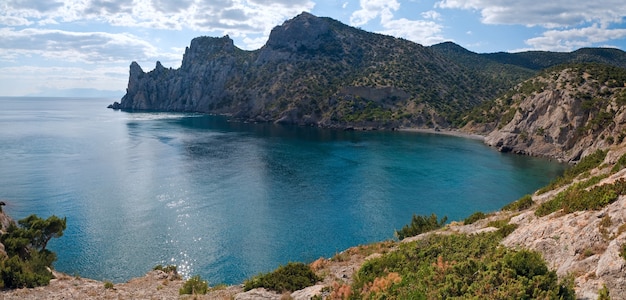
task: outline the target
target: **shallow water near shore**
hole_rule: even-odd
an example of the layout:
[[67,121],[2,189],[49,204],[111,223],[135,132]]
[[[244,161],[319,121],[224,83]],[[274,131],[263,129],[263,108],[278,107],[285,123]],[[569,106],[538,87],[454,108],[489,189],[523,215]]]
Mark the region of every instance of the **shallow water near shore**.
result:
[[473,139],[408,132],[350,132],[303,127],[231,122],[225,117],[174,113],[132,113],[109,110],[104,107],[117,99],[31,98],[0,98],[0,198],[9,204],[4,209],[17,220],[33,213],[46,217],[53,214],[67,217],[68,227],[63,237],[51,241],[49,247],[58,254],[57,270],[90,278],[120,282],[142,275],[158,264],[176,264],[184,275],[199,274],[212,284],[221,283],[234,284],[260,272],[266,272],[290,261],[312,261],[322,256],[329,257],[351,246],[394,238],[392,233],[410,221],[412,213],[446,215],[452,220],[461,220],[476,211],[492,211],[546,184],[564,170],[564,165],[543,159],[500,153]]

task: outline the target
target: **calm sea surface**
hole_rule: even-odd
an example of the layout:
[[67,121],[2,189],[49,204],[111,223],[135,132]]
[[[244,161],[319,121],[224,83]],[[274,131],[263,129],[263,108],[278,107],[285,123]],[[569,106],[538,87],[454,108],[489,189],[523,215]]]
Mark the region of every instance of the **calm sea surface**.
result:
[[541,159],[499,153],[475,140],[426,134],[391,132],[348,132],[297,127],[229,122],[226,118],[194,114],[158,113],[129,113],[105,109],[113,99],[31,98],[0,98],[0,198],[9,204],[4,209],[18,220],[33,213],[43,217],[54,215],[67,217],[68,227],[63,237],[51,241],[49,248],[58,253],[57,270],[90,278],[120,282],[144,274],[157,264],[176,264],[185,276],[199,274],[211,283],[237,283],[260,272],[267,272],[290,261],[312,261],[322,256],[329,257],[349,247],[364,243],[392,239],[394,231],[409,222],[413,213],[447,215],[450,220],[461,220],[476,211],[493,211],[544,185],[562,172],[564,166]]

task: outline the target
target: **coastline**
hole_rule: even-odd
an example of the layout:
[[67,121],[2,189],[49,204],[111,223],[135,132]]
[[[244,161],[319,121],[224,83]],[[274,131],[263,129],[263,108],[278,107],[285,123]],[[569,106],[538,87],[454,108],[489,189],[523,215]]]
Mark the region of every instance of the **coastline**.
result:
[[477,134],[473,134],[462,132],[456,129],[444,129],[422,128],[416,128],[411,127],[407,128],[400,128],[396,129],[397,131],[408,132],[424,133],[429,134],[443,135],[459,137],[466,138],[483,141],[485,140],[485,136]]

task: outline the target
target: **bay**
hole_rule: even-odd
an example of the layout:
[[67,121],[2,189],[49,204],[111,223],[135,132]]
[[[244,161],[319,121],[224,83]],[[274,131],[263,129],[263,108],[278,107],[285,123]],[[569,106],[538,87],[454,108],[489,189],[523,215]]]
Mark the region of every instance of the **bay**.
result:
[[267,272],[290,261],[313,261],[321,256],[329,257],[351,246],[394,238],[394,231],[410,221],[412,213],[446,215],[452,220],[461,220],[476,211],[493,211],[546,184],[564,170],[564,165],[543,159],[500,153],[475,140],[447,136],[402,132],[353,132],[304,127],[234,122],[225,117],[196,114],[146,112],[134,113],[109,110],[104,107],[117,99],[42,98],[5,98],[0,99],[0,198],[8,203],[4,210],[17,219],[34,213],[42,217],[54,215],[67,217],[68,226],[63,237],[50,241],[49,248],[58,254],[56,270],[89,278],[122,282],[144,274],[157,264],[176,264],[184,276],[199,274],[211,283],[237,283],[260,272]]

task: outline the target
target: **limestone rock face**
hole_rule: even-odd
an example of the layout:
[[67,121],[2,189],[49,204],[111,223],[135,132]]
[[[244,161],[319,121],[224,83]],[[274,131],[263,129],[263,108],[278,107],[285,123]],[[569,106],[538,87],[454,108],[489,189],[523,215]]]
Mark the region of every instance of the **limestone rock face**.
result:
[[519,93],[513,97],[513,101],[520,101],[512,106],[517,110],[511,121],[488,134],[485,139],[485,143],[499,149],[500,151],[555,158],[561,161],[569,162],[576,161],[598,149],[605,149],[613,143],[621,143],[623,139],[623,130],[626,130],[626,109],[617,103],[625,89],[623,86],[605,87],[606,82],[601,82],[587,74],[580,74],[572,69],[565,69],[546,77],[538,77],[526,83],[527,86],[532,85],[539,86],[532,92]]

